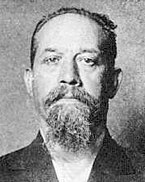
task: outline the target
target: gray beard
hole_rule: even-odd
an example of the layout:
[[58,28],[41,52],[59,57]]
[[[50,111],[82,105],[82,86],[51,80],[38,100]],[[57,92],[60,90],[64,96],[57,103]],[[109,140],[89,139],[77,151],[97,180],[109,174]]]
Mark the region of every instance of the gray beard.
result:
[[75,153],[75,154],[79,153],[83,153],[89,150],[91,146],[95,144],[97,138],[99,137],[100,133],[95,133],[97,132],[95,128],[96,128],[97,122],[91,121],[92,118],[90,117],[92,112],[88,106],[80,102],[76,102],[78,103],[55,104],[48,109],[47,112],[47,117],[46,121],[48,125],[48,131],[46,136],[46,140],[49,147],[54,148],[56,144],[57,145],[58,145],[66,151],[69,152]]
[[[72,152],[76,154],[79,154],[83,152],[90,151],[90,148],[95,145],[97,140],[101,134],[103,128],[106,123],[106,115],[108,108],[108,101],[101,96],[97,99],[92,96],[88,93],[82,88],[74,87],[68,87],[64,85],[60,85],[49,92],[47,96],[43,98],[42,102],[38,108],[40,114],[46,122],[47,126],[47,133],[45,137],[45,141],[49,147],[54,148],[58,145],[66,151]],[[74,103],[68,102],[64,103],[58,102],[67,96],[68,92],[70,96],[71,94],[71,98],[75,99],[79,102],[72,102]]]

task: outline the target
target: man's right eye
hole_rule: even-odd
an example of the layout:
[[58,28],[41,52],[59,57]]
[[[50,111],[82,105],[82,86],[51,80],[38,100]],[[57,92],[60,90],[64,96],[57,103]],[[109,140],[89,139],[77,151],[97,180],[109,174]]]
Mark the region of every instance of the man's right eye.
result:
[[57,56],[55,57],[47,57],[43,59],[43,63],[50,64],[56,64],[60,61],[61,57]]

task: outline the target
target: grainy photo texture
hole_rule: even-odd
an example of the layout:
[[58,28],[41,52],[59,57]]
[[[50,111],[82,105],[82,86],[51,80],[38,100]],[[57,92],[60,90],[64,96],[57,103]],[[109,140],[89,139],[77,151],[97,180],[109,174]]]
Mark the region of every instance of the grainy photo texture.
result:
[[[27,54],[29,54],[24,51],[28,51],[30,55],[29,64],[25,67],[25,62],[21,62],[21,67],[18,72],[24,71],[23,79],[25,86],[21,92],[17,81],[17,87],[19,90],[19,101],[23,102],[17,112],[18,105],[9,114],[10,107],[15,104],[9,104],[12,98],[5,107],[5,117],[8,115],[13,120],[18,112],[22,119],[22,125],[17,125],[18,121],[13,121],[9,120],[6,124],[7,130],[4,136],[3,132],[0,133],[2,144],[2,155],[0,158],[0,181],[5,182],[41,182],[96,182],[135,181],[144,181],[144,170],[145,162],[144,157],[145,151],[144,144],[145,136],[143,128],[143,108],[140,112],[140,122],[137,116],[140,109],[136,110],[135,104],[131,112],[129,107],[125,106],[127,111],[124,117],[121,108],[124,107],[124,103],[120,106],[117,100],[113,105],[109,104],[118,92],[122,81],[125,70],[122,63],[116,66],[116,63],[120,41],[117,30],[117,21],[111,19],[110,13],[105,8],[101,10],[101,1],[92,1],[98,9],[87,8],[87,3],[83,5],[81,1],[77,4],[70,3],[59,6],[50,11],[45,9],[44,5],[48,2],[44,1],[39,2],[31,1],[27,4],[22,1],[13,1],[10,3],[1,0],[1,4],[4,9],[2,13],[3,15],[8,8],[7,17],[3,18],[1,31],[14,22],[8,14],[13,15],[17,12],[17,20],[16,24],[20,25],[20,15],[24,15],[24,11],[22,14],[18,10],[26,10],[27,5],[34,5],[35,10],[29,11],[30,15],[25,15],[28,25],[35,24],[30,30],[31,34],[23,31],[29,30],[24,25],[17,28],[17,35],[12,33],[15,29],[7,32],[7,44],[15,46],[12,42],[15,36],[24,39],[28,39],[28,41],[19,40],[18,46],[15,50],[16,54]],[[23,137],[28,137],[27,144],[21,141],[23,145],[17,144],[15,138],[7,139],[12,135],[7,132],[11,131],[18,131],[18,135],[22,141]],[[39,21],[32,22],[28,19],[34,12],[38,8],[39,15],[45,13]],[[116,7],[122,7],[122,11],[126,9],[128,4],[131,6],[130,1],[119,1]],[[17,63],[15,66],[12,59],[6,62],[8,71],[18,68]],[[35,121],[27,126],[32,126],[31,135],[33,139],[28,135],[25,120],[29,115],[29,122]],[[2,43],[3,58],[9,54],[6,43]],[[15,144],[15,149],[9,147],[6,149],[5,142],[9,145],[14,142]],[[115,1],[108,1],[108,7],[112,8],[110,2],[115,3]],[[137,5],[143,3],[139,1],[131,2]],[[26,42],[29,44],[29,52],[25,47]],[[4,120],[4,114],[2,114],[2,124]],[[17,11],[12,10],[16,5]],[[127,59],[125,65],[130,64]],[[140,102],[140,108],[142,106],[144,102]],[[139,132],[138,139],[134,140]],[[107,6],[103,1],[102,6]],[[26,129],[26,135],[24,132],[23,127]],[[23,99],[24,94],[28,98]],[[122,95],[122,99],[128,97]],[[118,111],[112,112],[119,107]],[[51,1],[48,6],[52,6]],[[117,10],[113,12],[117,15]],[[22,37],[24,33],[27,37]],[[128,74],[133,74],[131,70]],[[20,80],[21,75],[16,80]],[[128,94],[133,94],[127,90]],[[134,49],[130,46],[130,50]],[[14,58],[12,54],[10,58]],[[17,56],[21,59],[21,55]],[[137,117],[137,121],[133,120]]]

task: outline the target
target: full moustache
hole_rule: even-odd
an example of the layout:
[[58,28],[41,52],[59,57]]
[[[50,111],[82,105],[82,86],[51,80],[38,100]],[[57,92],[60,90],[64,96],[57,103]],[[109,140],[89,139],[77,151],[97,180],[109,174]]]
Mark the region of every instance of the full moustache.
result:
[[43,105],[45,109],[48,109],[51,105],[55,103],[61,99],[65,98],[67,95],[68,94],[69,94],[69,98],[71,99],[75,99],[87,105],[88,107],[92,108],[96,107],[94,108],[99,108],[101,103],[100,102],[101,99],[97,99],[92,96],[82,88],[77,87],[73,86],[74,87],[69,87],[65,85],[61,85],[57,87],[50,91],[47,96],[43,99]]

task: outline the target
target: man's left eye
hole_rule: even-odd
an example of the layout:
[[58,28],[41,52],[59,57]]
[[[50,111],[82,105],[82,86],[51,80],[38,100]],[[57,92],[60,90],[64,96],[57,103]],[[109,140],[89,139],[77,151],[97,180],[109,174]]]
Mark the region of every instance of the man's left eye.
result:
[[92,58],[83,58],[82,60],[86,65],[93,66],[95,64],[95,60]]

